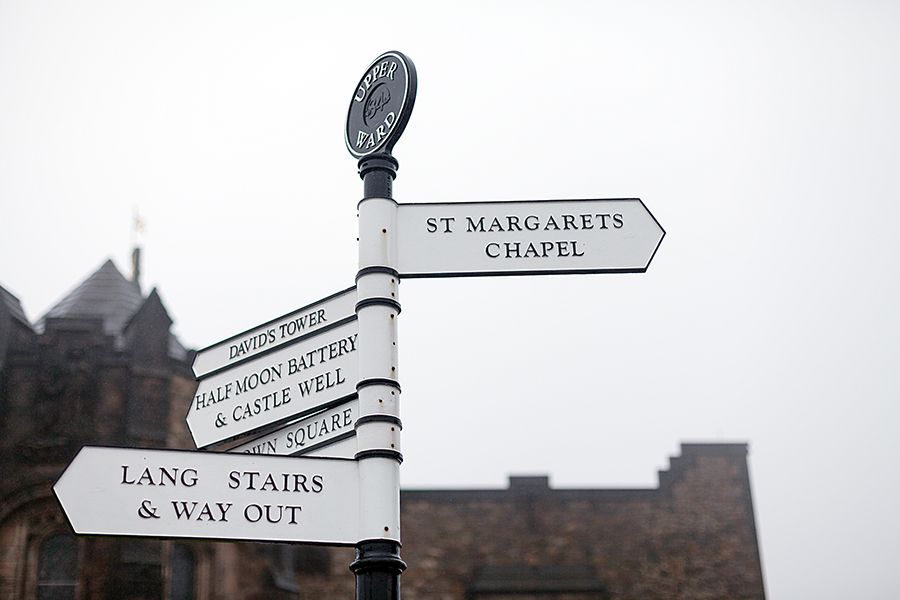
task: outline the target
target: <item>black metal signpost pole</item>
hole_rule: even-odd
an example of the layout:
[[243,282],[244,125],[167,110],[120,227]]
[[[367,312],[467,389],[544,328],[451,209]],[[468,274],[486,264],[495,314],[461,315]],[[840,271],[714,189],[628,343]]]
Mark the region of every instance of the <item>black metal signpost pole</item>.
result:
[[364,185],[364,193],[363,200],[374,198],[392,199],[392,184],[399,166],[398,162],[391,154],[379,153],[362,158],[359,162],[359,173]]
[[394,542],[368,541],[357,544],[357,554],[356,559],[350,566],[356,576],[356,600],[400,600],[400,574],[407,567],[399,555],[399,544]]
[[358,343],[359,377],[357,388],[360,409],[356,425],[357,451],[355,457],[359,466],[359,533],[356,560],[349,566],[356,576],[356,600],[400,600],[400,575],[406,567],[399,554],[400,539],[399,468],[402,457],[400,450],[399,384],[397,370],[396,317],[399,313],[399,274],[396,269],[397,249],[397,205],[392,196],[392,185],[399,164],[390,153],[409,120],[416,94],[416,73],[412,61],[399,52],[387,52],[371,63],[359,81],[350,104],[345,131],[345,141],[351,154],[358,159],[359,174],[364,183],[364,197],[359,203],[359,270],[356,278],[358,299],[356,309],[359,327]]

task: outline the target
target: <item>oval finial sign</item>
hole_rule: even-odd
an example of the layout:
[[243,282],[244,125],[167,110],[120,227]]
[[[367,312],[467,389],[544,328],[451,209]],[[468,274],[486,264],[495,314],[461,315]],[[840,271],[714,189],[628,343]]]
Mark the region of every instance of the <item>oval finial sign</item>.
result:
[[345,130],[345,141],[348,149],[354,157],[361,158],[377,152],[390,153],[406,126],[415,101],[417,81],[415,67],[411,60],[400,52],[392,51],[383,54],[373,61],[359,81],[349,107]]

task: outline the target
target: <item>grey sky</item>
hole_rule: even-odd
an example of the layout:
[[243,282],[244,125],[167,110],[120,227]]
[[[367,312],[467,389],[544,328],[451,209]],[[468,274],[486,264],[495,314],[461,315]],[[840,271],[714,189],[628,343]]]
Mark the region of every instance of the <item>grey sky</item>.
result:
[[135,206],[145,220],[143,291],[158,285],[184,345],[200,348],[352,285],[356,269],[356,203],[363,191],[354,160],[343,146],[342,126],[354,86],[366,64],[385,50],[398,49],[413,58],[419,74],[418,98],[409,126],[394,152],[401,166],[393,193],[400,202],[640,197],[668,233],[647,274],[404,281],[401,288],[400,346],[405,487],[503,487],[508,474],[549,474],[554,487],[652,486],[681,441],[747,441],[769,598],[896,598],[900,493],[900,327],[899,227],[900,223],[900,4],[889,2],[557,2],[429,3],[33,2],[0,0],[0,283],[20,298],[33,321],[110,256],[127,273]]

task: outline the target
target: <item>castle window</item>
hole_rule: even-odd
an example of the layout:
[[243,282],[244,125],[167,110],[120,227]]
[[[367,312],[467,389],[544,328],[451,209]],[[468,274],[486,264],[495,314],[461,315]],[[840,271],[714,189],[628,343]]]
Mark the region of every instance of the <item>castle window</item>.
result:
[[170,566],[171,570],[170,587],[170,600],[193,600],[194,596],[194,558],[193,553],[189,547],[183,544],[174,544],[170,553]]
[[115,568],[115,581],[116,597],[121,600],[162,600],[163,596],[162,549],[162,543],[158,540],[133,538],[122,538],[119,542],[119,561]]
[[150,377],[136,376],[132,382],[132,393],[127,403],[127,432],[133,442],[143,443],[154,442],[165,442],[168,433],[169,395],[168,380]]
[[62,534],[58,534],[47,538],[41,546],[40,550],[38,571],[37,594],[38,600],[75,600],[77,552],[77,546],[74,537]]

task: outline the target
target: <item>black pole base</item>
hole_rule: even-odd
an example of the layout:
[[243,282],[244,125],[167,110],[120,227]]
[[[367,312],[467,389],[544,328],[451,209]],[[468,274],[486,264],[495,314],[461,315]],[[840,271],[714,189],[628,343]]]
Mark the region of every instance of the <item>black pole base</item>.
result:
[[392,541],[374,540],[358,542],[356,560],[349,566],[356,576],[356,600],[400,600],[400,574],[406,569],[406,565],[399,555],[400,544]]
[[377,153],[361,158],[358,163],[359,174],[364,183],[364,198],[383,198],[392,199],[392,183],[396,176],[399,165],[398,161],[388,153]]

